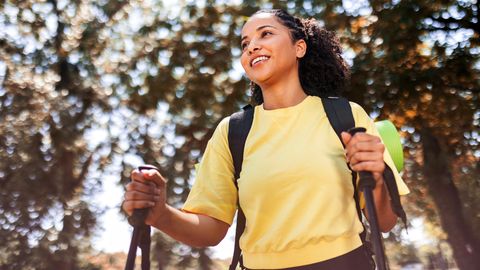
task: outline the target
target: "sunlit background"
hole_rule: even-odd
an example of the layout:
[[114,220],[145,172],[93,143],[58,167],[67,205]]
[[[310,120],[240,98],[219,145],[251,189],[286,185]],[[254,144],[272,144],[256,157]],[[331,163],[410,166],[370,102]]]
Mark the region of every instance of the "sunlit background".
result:
[[[422,0],[410,1],[302,1],[66,1],[47,0],[43,1],[2,1],[0,6],[0,243],[0,269],[123,269],[132,230],[120,208],[124,186],[132,169],[144,163],[157,165],[169,181],[168,191],[170,204],[180,208],[195,178],[194,164],[199,162],[207,142],[219,121],[249,102],[248,84],[238,60],[240,30],[247,17],[260,8],[283,8],[298,16],[314,17],[326,28],[337,32],[344,47],[344,56],[351,67],[351,84],[344,95],[363,106],[374,119],[390,119],[400,129],[406,160],[403,176],[412,191],[403,201],[409,218],[408,232],[399,224],[390,234],[383,234],[391,269],[477,269],[480,264],[480,135],[479,67],[480,43],[480,4],[475,1]],[[152,269],[225,269],[233,248],[231,231],[219,246],[207,249],[195,249],[178,243],[155,230],[152,246]]]

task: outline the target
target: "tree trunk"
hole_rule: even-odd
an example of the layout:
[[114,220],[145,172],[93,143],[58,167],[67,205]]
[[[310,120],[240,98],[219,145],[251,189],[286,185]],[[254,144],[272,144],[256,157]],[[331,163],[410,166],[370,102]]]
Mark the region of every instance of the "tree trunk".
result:
[[480,263],[480,255],[479,242],[474,235],[462,212],[462,205],[459,192],[454,183],[445,151],[442,151],[441,145],[437,139],[429,128],[424,127],[421,133],[423,150],[424,168],[424,175],[429,192],[437,208],[442,228],[447,233],[447,240],[453,250],[453,255],[459,268],[463,270],[474,270],[479,269]]

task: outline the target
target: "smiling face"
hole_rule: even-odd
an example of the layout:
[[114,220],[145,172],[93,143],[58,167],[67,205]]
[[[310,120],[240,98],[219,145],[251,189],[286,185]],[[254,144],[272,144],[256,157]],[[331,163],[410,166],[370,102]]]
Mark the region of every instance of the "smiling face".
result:
[[286,79],[298,79],[298,59],[304,56],[306,48],[306,43],[302,40],[293,42],[288,28],[279,22],[273,14],[265,13],[259,13],[251,17],[244,26],[242,30],[242,37],[241,46],[242,50],[241,63],[249,79],[263,88],[263,85],[268,84],[276,83]]

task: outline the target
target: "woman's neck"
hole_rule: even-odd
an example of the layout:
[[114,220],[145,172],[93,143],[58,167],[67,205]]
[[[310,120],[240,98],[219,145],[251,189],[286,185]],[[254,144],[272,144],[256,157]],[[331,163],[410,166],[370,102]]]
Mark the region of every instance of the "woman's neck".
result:
[[281,82],[275,84],[267,85],[262,86],[262,93],[264,102],[262,107],[266,110],[271,110],[289,107],[294,106],[298,104],[304,100],[307,96],[304,91],[298,79],[296,80],[284,80]]

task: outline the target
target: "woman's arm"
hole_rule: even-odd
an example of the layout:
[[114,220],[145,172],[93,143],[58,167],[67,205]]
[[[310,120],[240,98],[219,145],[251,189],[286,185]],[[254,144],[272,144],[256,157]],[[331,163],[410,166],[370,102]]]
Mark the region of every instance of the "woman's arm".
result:
[[166,207],[168,210],[155,220],[151,220],[151,225],[157,228],[170,236],[176,240],[191,246],[197,247],[216,246],[225,236],[229,227],[229,224],[211,217],[204,215],[184,212],[167,205]]
[[190,246],[198,247],[217,246],[227,233],[229,225],[222,221],[208,216],[184,212],[167,205],[168,211],[160,217],[152,222],[151,225],[174,238],[174,239]]
[[[382,176],[382,179],[376,180],[376,185],[373,191],[373,195],[374,199],[377,216],[380,230],[383,232],[389,232],[395,225],[397,221],[397,215],[393,211],[391,205],[390,198],[387,189]],[[365,208],[363,211],[368,220],[371,221]]]
[[149,213],[145,221],[147,224],[155,227],[177,240],[191,246],[199,247],[212,246],[217,245],[225,236],[229,227],[229,224],[208,216],[184,212],[169,206],[166,202],[166,181],[157,170],[134,170],[131,175],[132,180],[126,187],[125,198],[122,207],[127,214],[131,215],[135,209],[145,208],[149,208]]

